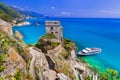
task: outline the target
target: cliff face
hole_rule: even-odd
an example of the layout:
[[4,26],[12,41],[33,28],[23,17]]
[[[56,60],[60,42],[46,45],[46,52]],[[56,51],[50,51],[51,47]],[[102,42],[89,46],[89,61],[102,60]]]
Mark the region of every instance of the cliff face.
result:
[[23,35],[18,31],[14,31],[16,32],[14,33],[16,37],[16,38],[23,39]]
[[[36,45],[36,47],[40,48],[43,52],[44,55],[46,59],[45,61],[48,63],[48,66],[44,66],[44,67],[36,65],[36,69],[38,77],[39,76],[43,75],[43,80],[53,80],[57,79],[64,80],[76,80],[76,78],[74,74],[73,70],[71,66],[74,66],[72,65],[71,64],[71,50],[74,49],[75,49],[75,44],[73,43],[74,42],[66,39],[62,41],[64,41],[63,43],[55,44],[58,42],[54,42],[53,44],[52,40],[56,38],[51,35],[50,36],[46,35],[42,37]],[[39,72],[37,71],[38,69],[39,71]],[[45,69],[43,68],[46,67]],[[53,76],[52,78],[50,77]],[[49,50],[48,48],[49,46]]]
[[5,32],[1,30],[0,31],[0,79],[7,80],[15,79],[18,80],[32,80],[34,79],[30,76],[29,71],[29,65],[31,57],[29,53],[29,51],[27,47],[27,45],[25,45],[23,41],[15,39],[14,36],[10,35],[12,36],[10,36]]
[[[35,67],[37,75],[39,78],[42,77],[42,80],[53,80],[57,79],[62,80],[79,80],[81,77],[81,80],[85,80],[85,77],[89,75],[92,76],[91,74],[93,74],[93,71],[90,70],[89,65],[81,60],[77,59],[75,51],[76,47],[75,43],[72,41],[67,39],[63,39],[63,42],[56,45],[54,43],[55,47],[51,47],[53,46],[52,39],[53,39],[55,38],[51,35],[46,35],[44,36],[40,39],[36,45],[36,47],[37,47],[42,50],[44,55],[46,59],[44,59],[45,62],[46,60],[48,66],[46,66],[42,64],[43,60],[42,59],[44,57],[40,58],[41,57],[35,59],[37,59],[35,63],[36,64],[39,62],[37,61],[42,61],[38,63],[40,64],[39,65],[35,65]],[[52,79],[51,77],[52,75]]]
[[14,34],[12,32],[12,27],[11,29],[12,25],[11,24],[5,21],[0,19],[0,29],[4,31],[10,35]]
[[20,54],[16,52],[14,48],[10,48],[8,54],[8,55],[4,61],[3,65],[5,69],[0,73],[1,74],[0,77],[7,76],[9,75],[14,76],[14,75],[18,69],[19,70],[20,70],[24,73],[26,73],[26,63],[23,58],[19,55]]

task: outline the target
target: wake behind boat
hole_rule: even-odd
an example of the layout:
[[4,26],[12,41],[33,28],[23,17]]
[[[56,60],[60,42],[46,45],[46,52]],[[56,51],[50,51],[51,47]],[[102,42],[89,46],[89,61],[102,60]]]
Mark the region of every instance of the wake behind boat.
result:
[[101,53],[101,49],[99,48],[87,48],[83,49],[83,50],[78,52],[77,55],[85,56],[86,55],[92,55]]

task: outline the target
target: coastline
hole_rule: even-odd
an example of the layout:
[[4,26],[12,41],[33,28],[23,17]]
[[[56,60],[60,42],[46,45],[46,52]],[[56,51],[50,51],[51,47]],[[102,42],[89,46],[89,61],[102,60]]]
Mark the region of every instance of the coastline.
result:
[[31,24],[30,22],[26,21],[22,22],[16,24],[12,24],[14,25],[11,27],[16,27],[27,26]]
[[[92,67],[95,67],[99,70],[97,71],[103,72],[107,72],[106,68],[101,68],[101,66],[100,68],[102,62],[97,61],[95,60],[97,59],[93,60],[97,62],[95,63],[92,61],[90,59],[91,56],[77,56],[77,59],[79,59],[88,64]],[[78,50],[76,50],[76,54],[79,50],[81,50],[85,48],[85,45],[81,43],[80,45],[76,45]],[[77,44],[76,41],[75,44]],[[99,64],[100,64],[100,65],[96,65]],[[93,54],[92,56],[94,56]]]
[[[110,2],[105,6],[101,6],[101,2],[108,3],[101,0],[99,3],[95,2],[91,7],[89,7],[91,2],[87,2],[87,6],[84,7],[84,0],[82,6],[75,7],[77,2],[72,1],[67,3],[63,8],[58,5],[59,1],[54,1],[53,6],[50,4],[48,2],[46,7],[46,2],[43,1],[43,5],[36,5],[34,9],[30,4],[34,3],[31,1],[27,6],[14,2],[16,6],[8,1],[1,1],[0,4],[1,9],[0,10],[0,80],[8,80],[12,79],[19,80],[72,80],[120,80],[120,66],[119,62],[120,56],[119,52],[120,46],[120,18],[110,18],[120,16],[116,14],[112,14],[108,15],[106,13],[102,13],[97,11],[97,13],[93,10],[93,6],[96,11],[97,8],[102,9],[112,8],[112,9],[116,8],[115,2]],[[79,9],[85,9],[88,8],[87,14],[85,10],[81,16]],[[65,11],[61,11],[59,14],[58,11],[64,9]],[[92,18],[84,18],[85,17],[91,17]],[[36,10],[41,8],[41,13],[40,10]],[[69,9],[69,8],[73,8],[73,10]],[[116,9],[112,11],[116,12]],[[109,5],[114,5],[113,7]],[[43,6],[39,8],[38,6]],[[45,8],[48,6],[50,8]],[[23,10],[26,8],[28,10]],[[71,10],[69,12],[67,10]],[[105,17],[107,18],[102,18]]]
[[[80,59],[80,56],[76,56],[75,54],[76,54],[76,50],[72,50],[75,52],[74,54],[75,58],[74,56],[74,59],[79,59],[82,63],[83,64],[87,64],[91,67],[96,67],[100,73],[104,72],[108,72],[107,71],[106,69],[110,67],[104,68],[99,67],[101,66],[94,64],[96,63],[91,63],[87,57],[81,57]],[[29,45],[32,46],[30,45],[35,45],[36,43],[32,44],[26,44]]]
[[[80,56],[76,56],[76,57],[74,57],[74,59],[79,59],[81,62],[82,65],[85,64],[89,65],[89,67],[91,67],[91,68],[97,68],[99,73],[100,72],[100,73],[104,73],[104,72],[106,73],[106,72],[109,72],[107,71],[107,68],[113,68],[113,67],[104,67],[104,65],[102,64],[102,62],[98,62],[96,61],[97,64],[94,63],[94,62],[89,61],[89,58],[88,57],[80,57]],[[27,44],[27,45],[35,45],[36,43],[33,44]],[[103,67],[101,68],[101,65],[103,65]],[[76,50],[73,51],[76,53]],[[99,63],[99,65],[97,65]],[[77,47],[78,48],[78,47]],[[109,64],[108,64],[109,65]],[[104,67],[104,68],[103,67]]]
[[[99,71],[101,71],[101,72],[107,72],[107,70],[106,70],[107,68],[113,68],[114,69],[115,68],[107,65],[107,66],[105,65],[106,67],[103,66],[104,64],[102,64],[102,66],[103,66],[101,69],[101,63],[102,63],[102,61],[100,61],[100,65],[99,62],[97,64],[93,62],[96,60],[94,59],[94,61],[90,61],[89,58],[86,57],[86,58],[83,59],[89,64],[90,64],[90,66],[93,66],[93,67],[98,67]],[[86,44],[84,45],[82,42],[81,44],[79,43],[80,45],[76,47],[79,47],[79,50],[81,46],[83,46],[83,47],[86,46]],[[45,27],[42,25],[41,27]],[[90,58],[94,58],[90,56]],[[105,64],[109,64],[109,63],[105,63]],[[38,28],[38,27],[35,27],[35,28]],[[68,38],[71,38],[68,36]],[[81,45],[82,43],[83,45]],[[105,68],[103,69],[103,67]],[[74,40],[74,39],[71,39]],[[65,36],[66,37],[66,35]],[[34,43],[35,44],[35,42]],[[43,33],[44,33],[44,32]],[[41,35],[41,34],[40,34]],[[75,36],[76,37],[76,36]],[[75,41],[76,42],[76,41]],[[92,43],[91,43],[92,44]],[[79,46],[80,46],[80,47]],[[79,58],[79,57],[78,57]],[[99,65],[98,65],[99,64]]]
[[[89,60],[88,62],[89,58],[88,60],[86,56],[85,59],[83,56],[82,59],[83,60],[86,62],[88,63],[86,64],[90,64],[90,66],[94,67],[98,67],[98,69],[102,72],[107,72],[106,69],[100,68],[99,65],[95,65],[95,64],[90,62]],[[77,45],[77,48],[80,49],[84,48],[86,46],[82,45],[82,43],[79,45]],[[32,43],[32,45],[33,45],[37,44],[35,43],[36,42]],[[80,59],[78,55],[77,57],[79,59]],[[18,25],[17,27],[19,27]],[[28,43],[27,45],[29,45]],[[22,26],[21,25],[21,27],[22,27]],[[24,27],[24,26],[23,25],[23,27]],[[25,38],[25,37],[24,36],[24,38]],[[30,44],[30,45],[31,45],[31,44]]]

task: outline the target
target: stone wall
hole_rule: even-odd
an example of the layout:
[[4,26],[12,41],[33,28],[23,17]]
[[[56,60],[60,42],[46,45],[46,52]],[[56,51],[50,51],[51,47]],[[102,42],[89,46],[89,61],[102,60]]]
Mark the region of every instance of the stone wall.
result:
[[61,44],[55,48],[51,50],[48,50],[47,53],[50,54],[55,54],[56,55],[62,51],[62,44]]

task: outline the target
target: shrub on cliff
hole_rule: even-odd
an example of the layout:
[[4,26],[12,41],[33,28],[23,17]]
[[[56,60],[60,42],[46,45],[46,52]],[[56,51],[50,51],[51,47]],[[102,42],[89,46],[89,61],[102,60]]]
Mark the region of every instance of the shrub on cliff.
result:
[[16,72],[14,76],[15,79],[18,80],[22,80],[22,72],[20,70]]
[[118,71],[110,68],[107,69],[107,70],[109,74],[109,77],[113,79],[114,80],[119,80],[120,79]]
[[0,71],[1,73],[4,69],[4,66],[3,65],[4,61],[7,56],[8,55],[1,54],[0,52]]
[[65,50],[60,53],[60,54],[64,59],[68,59],[71,55],[68,51]]
[[17,40],[13,37],[8,36],[7,33],[3,32],[5,31],[0,30],[0,42],[2,50],[2,51],[4,54],[8,53],[8,51],[10,47],[14,47],[19,54],[24,58],[26,62],[28,61],[30,57],[29,52],[29,50],[28,50],[26,45],[25,45],[23,41],[19,40]]
[[[26,66],[24,66],[27,70],[28,73],[29,69],[29,65],[31,57],[29,53],[29,51],[27,45],[25,45],[25,43],[23,41],[15,39],[14,36],[8,36],[8,34],[1,30],[0,31],[0,72],[6,69],[3,69],[7,67],[8,66],[4,66],[2,65],[7,62],[3,62],[5,61],[3,60],[7,58],[6,57],[4,58],[4,56],[8,54],[8,51],[12,46],[18,54],[26,61]],[[25,72],[26,76],[27,76],[27,75]],[[30,79],[28,80],[33,80],[31,79]],[[16,80],[18,80],[17,78]]]
[[70,52],[72,49],[76,49],[75,43],[71,40],[67,39],[64,39],[63,42],[63,46],[66,50]]
[[41,38],[46,39],[55,39],[56,38],[55,35],[48,33],[44,35],[40,38],[43,39]]
[[56,47],[61,43],[59,42],[55,41],[57,42],[53,42],[50,40],[55,39],[57,38],[52,34],[46,34],[40,38],[35,46],[40,49],[43,50],[41,51],[46,53],[48,49],[49,50],[54,49]]
[[[75,80],[75,77],[71,68],[70,63],[69,63],[69,60],[66,60],[66,59],[65,60],[63,56],[59,55],[58,57],[55,58],[55,56],[53,56],[53,59],[54,59],[56,66],[56,69],[58,72],[61,72],[64,73],[66,76],[68,76],[71,80]],[[54,58],[55,58],[55,59]]]

